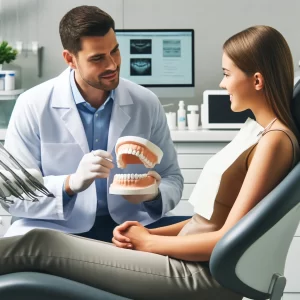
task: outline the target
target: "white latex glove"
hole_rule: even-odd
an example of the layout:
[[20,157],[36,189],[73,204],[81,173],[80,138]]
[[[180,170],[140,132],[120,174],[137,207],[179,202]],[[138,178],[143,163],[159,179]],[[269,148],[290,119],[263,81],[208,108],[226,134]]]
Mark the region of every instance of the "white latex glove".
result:
[[110,171],[114,166],[112,162],[112,156],[109,152],[102,150],[96,150],[86,154],[85,154],[80,162],[76,172],[70,176],[69,184],[70,188],[74,193],[78,193],[88,188],[93,182],[97,178],[106,178],[110,175]]
[[156,180],[157,187],[155,193],[151,194],[143,195],[123,195],[121,196],[129,202],[134,204],[138,204],[143,202],[152,200],[157,197],[158,193],[158,188],[161,180],[161,176],[155,171],[152,170],[147,173],[149,177],[150,176],[154,177]]

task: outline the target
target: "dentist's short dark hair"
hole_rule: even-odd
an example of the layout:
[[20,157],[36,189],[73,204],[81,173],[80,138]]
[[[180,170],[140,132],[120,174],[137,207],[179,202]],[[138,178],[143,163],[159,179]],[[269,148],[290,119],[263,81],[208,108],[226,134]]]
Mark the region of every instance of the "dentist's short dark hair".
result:
[[110,29],[115,30],[115,23],[111,16],[99,8],[95,6],[89,6],[85,5],[76,7],[66,13],[60,22],[59,27],[59,31],[62,44],[65,49],[71,52],[76,55],[81,49],[81,38],[88,36],[103,36],[107,34]]

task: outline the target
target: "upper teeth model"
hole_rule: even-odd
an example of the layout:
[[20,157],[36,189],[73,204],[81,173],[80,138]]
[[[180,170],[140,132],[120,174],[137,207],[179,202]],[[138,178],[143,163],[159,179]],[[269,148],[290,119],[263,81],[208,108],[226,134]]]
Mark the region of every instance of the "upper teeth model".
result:
[[[159,147],[146,139],[134,136],[125,136],[120,138],[119,138],[116,144],[115,149],[117,161],[117,166],[122,169],[126,168],[127,164],[143,164],[147,168],[153,168],[156,164],[160,163],[163,155],[163,153]],[[130,195],[141,194],[149,194],[154,193],[157,188],[156,179],[146,174],[116,174],[109,189],[110,194]]]

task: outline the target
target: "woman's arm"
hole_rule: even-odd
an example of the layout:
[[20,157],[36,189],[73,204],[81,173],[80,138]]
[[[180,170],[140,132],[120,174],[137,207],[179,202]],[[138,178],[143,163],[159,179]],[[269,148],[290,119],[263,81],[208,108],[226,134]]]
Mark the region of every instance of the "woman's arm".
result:
[[164,236],[150,235],[144,247],[145,251],[163,255],[168,256],[179,259],[189,261],[208,261],[213,250],[216,244],[222,236],[222,234],[219,230],[214,232],[204,233],[182,236]]
[[181,222],[176,223],[171,225],[157,228],[153,229],[148,229],[149,233],[153,234],[151,235],[169,236],[174,236],[178,235],[181,230],[191,219],[188,219]]
[[167,236],[152,235],[145,231],[139,232],[136,226],[129,228],[126,234],[131,240],[134,249],[144,251],[155,253],[189,261],[208,261],[216,244],[223,236],[228,231],[262,199],[285,177],[290,170],[293,157],[293,149],[290,141],[286,135],[279,131],[267,133],[260,141],[252,158],[244,181],[237,198],[222,228],[216,231],[185,236]]

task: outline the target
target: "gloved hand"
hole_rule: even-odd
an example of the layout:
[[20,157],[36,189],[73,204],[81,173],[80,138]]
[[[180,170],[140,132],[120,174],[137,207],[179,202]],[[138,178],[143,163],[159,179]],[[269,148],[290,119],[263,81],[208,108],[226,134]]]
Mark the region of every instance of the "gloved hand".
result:
[[[69,182],[69,187],[73,193],[78,193],[88,188],[93,182],[97,178],[106,178],[110,175],[110,171],[114,166],[112,162],[112,156],[109,152],[102,150],[96,150],[84,155],[77,169],[75,174],[70,175]],[[69,189],[66,188],[67,194]]]
[[157,187],[154,193],[155,194],[137,195],[122,195],[122,197],[132,204],[138,204],[146,201],[150,201],[157,197],[158,193],[158,188],[161,181],[161,176],[155,171],[152,170],[148,172],[148,176],[151,176],[155,178]]

